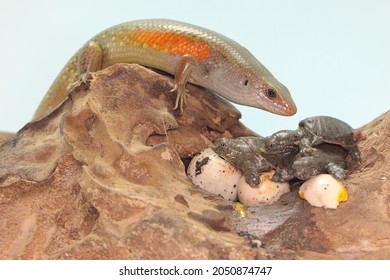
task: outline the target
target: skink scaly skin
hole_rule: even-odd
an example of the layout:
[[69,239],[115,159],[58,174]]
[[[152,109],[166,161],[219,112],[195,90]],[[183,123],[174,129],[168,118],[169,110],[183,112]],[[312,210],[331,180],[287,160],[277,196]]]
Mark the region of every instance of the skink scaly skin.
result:
[[74,55],[60,73],[42,101],[35,114],[34,119],[37,119],[47,114],[66,98],[68,88],[81,78],[83,74],[96,71],[117,63],[134,63],[162,70],[175,76],[173,91],[177,91],[176,108],[182,110],[185,103],[186,91],[185,87],[187,82],[201,86],[233,102],[240,104],[258,108],[281,115],[292,115],[296,113],[296,107],[287,88],[277,80],[249,51],[234,41],[220,34],[197,26],[170,20],[149,19],[130,22],[118,25],[108,29],[95,36]]

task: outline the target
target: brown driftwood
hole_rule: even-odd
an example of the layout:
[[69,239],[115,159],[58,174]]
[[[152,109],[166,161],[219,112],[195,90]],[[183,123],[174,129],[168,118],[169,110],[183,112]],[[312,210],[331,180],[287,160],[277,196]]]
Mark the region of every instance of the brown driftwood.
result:
[[188,85],[191,92],[183,116],[171,110],[175,100],[175,93],[168,93],[171,88],[171,79],[136,65],[118,64],[97,73],[93,80],[78,85],[55,111],[40,120],[29,123],[16,134],[0,141],[0,259],[252,259],[375,258],[390,259],[390,147],[390,111],[362,129],[367,139],[359,143],[364,163],[353,172],[347,182],[350,198],[335,211],[312,207],[297,196],[296,190],[284,196],[281,202],[270,206],[247,208],[248,216],[245,220],[233,210],[231,203],[196,189],[185,176],[185,165],[193,154],[206,147],[217,137],[234,137],[254,134],[239,122],[240,114],[232,105],[194,86]]

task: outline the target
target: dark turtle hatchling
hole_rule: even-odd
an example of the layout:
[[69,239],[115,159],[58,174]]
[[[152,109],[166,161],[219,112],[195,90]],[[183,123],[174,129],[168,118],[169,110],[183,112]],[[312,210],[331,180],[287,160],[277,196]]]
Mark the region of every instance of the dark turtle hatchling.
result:
[[259,184],[260,174],[262,172],[270,169],[270,165],[267,161],[259,152],[259,148],[264,146],[262,137],[240,137],[235,139],[225,138],[220,138],[215,140],[211,148],[221,157],[236,167],[240,169],[245,177],[246,181],[250,186],[255,187]]
[[299,122],[298,132],[300,136],[300,150],[305,153],[310,153],[310,149],[323,143],[333,144],[338,145],[349,151],[353,160],[360,164],[361,160],[359,151],[357,145],[357,141],[354,130],[350,125],[336,118],[328,116],[316,116],[307,118]]
[[294,158],[291,168],[293,170],[293,174],[295,178],[305,181],[316,175],[327,173],[339,180],[345,180],[347,176],[346,165],[345,160],[349,152],[342,147],[338,145],[328,144],[320,144],[308,154],[301,152]]
[[[265,148],[262,154],[269,162],[277,166],[277,171],[271,180],[278,181],[288,181],[294,178],[302,180],[306,180],[313,176],[323,173],[328,173],[340,180],[345,180],[347,175],[345,162],[348,154],[360,165],[360,154],[358,149],[354,131],[349,125],[342,121],[332,117],[324,116],[317,116],[304,119],[299,124],[298,130],[294,131],[280,131],[264,138]],[[299,152],[291,153],[285,153],[284,149],[294,150],[294,146]]]
[[281,182],[285,181],[289,181],[295,177],[294,171],[292,168],[292,164],[299,152],[299,144],[300,140],[299,135],[297,131],[289,130],[283,130],[275,133],[269,136],[264,138],[263,141],[258,143],[257,151],[270,163],[276,167],[276,170],[272,178],[273,181]]
[[254,187],[258,185],[260,173],[269,169],[272,165],[277,168],[271,180],[280,182],[289,181],[296,178],[302,180],[306,180],[313,176],[323,173],[328,173],[340,180],[346,179],[347,174],[346,169],[346,158],[350,153],[353,159],[360,165],[360,154],[358,149],[354,131],[349,125],[342,121],[332,117],[324,116],[317,116],[304,119],[300,122],[297,130],[285,130],[279,131],[265,138],[255,137],[242,137],[234,139],[222,138],[214,142],[213,150],[224,159],[242,170],[248,184]]

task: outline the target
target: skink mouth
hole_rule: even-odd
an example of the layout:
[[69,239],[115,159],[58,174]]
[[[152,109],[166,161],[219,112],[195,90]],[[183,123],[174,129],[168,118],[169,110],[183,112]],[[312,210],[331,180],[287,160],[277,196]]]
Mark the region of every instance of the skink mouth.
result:
[[281,95],[280,101],[282,109],[282,115],[287,116],[291,116],[297,113],[297,107],[294,102],[288,89],[288,88],[283,85],[282,84],[280,89]]
[[264,109],[272,113],[277,114],[283,116],[291,116],[297,113],[297,108],[295,104],[292,100],[289,102],[284,101],[280,103],[280,99],[279,102],[276,103],[276,102],[269,106],[270,107],[264,108]]
[[297,108],[295,104],[293,103],[291,104],[287,104],[289,105],[285,107],[283,111],[283,114],[281,115],[287,116],[291,116],[297,113]]

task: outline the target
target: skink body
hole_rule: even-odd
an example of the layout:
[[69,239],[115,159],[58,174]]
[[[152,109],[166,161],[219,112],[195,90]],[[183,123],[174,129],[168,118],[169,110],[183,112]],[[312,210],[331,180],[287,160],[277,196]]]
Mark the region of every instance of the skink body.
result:
[[68,87],[80,79],[83,74],[96,71],[117,63],[134,63],[162,70],[175,76],[173,90],[177,92],[177,100],[175,108],[183,108],[186,92],[185,86],[187,82],[201,86],[233,102],[240,104],[258,108],[281,115],[293,115],[296,111],[296,107],[287,88],[282,84],[246,49],[234,41],[218,33],[193,25],[171,20],[152,19],[124,23],[105,30],[94,37],[83,46],[70,60],[60,73],[42,101],[35,114],[34,119],[42,117],[53,109],[66,98]]

